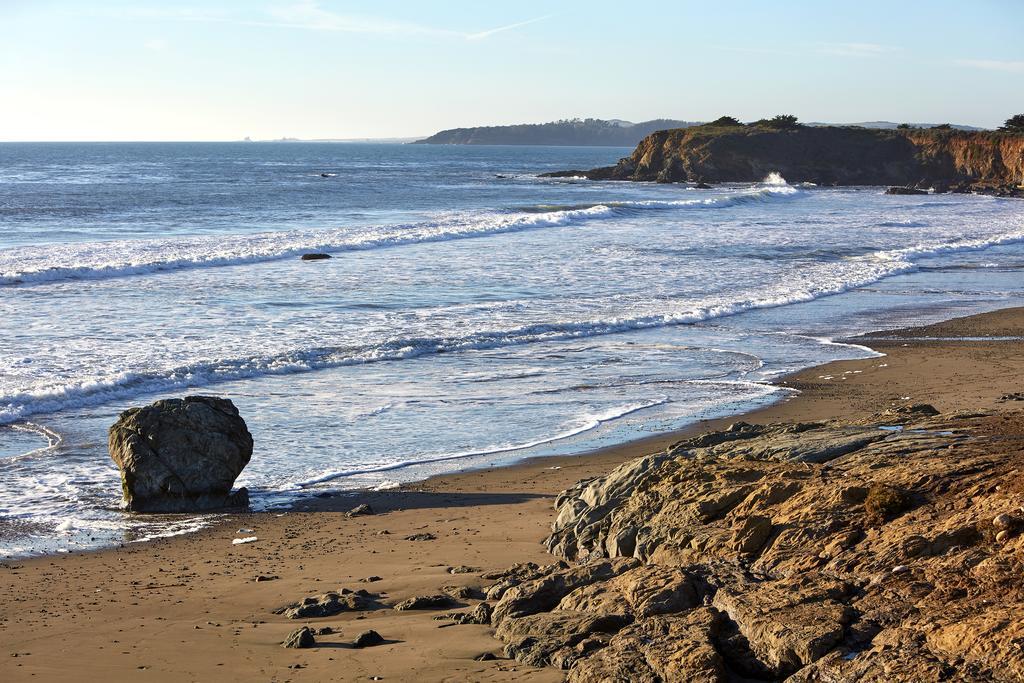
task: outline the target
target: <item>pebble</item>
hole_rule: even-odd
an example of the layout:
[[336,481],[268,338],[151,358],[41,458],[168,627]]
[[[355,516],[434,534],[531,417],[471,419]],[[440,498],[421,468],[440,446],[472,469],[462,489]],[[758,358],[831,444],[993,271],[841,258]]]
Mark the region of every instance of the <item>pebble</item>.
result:
[[1015,519],[1009,514],[1004,513],[996,516],[993,520],[993,526],[1003,529],[1007,529],[1014,525]]

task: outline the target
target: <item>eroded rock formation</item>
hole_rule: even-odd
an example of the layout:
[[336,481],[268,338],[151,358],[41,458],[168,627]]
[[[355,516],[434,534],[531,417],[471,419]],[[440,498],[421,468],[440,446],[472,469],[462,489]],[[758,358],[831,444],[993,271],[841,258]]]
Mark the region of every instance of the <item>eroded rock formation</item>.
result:
[[667,451],[628,462],[607,475],[582,482],[558,497],[556,521],[546,545],[561,561],[548,566],[524,565],[484,576],[495,581],[487,596],[496,601],[491,619],[508,655],[530,665],[563,668],[574,683],[606,681],[860,681],[1019,680],[1024,677],[1022,560],[1024,556],[1021,505],[1024,500],[1024,412],[989,415],[936,415],[931,406],[913,406],[865,421],[758,426],[742,424],[677,443]]
[[249,461],[253,450],[253,439],[237,409],[230,400],[206,396],[189,396],[182,399],[159,400],[146,407],[125,410],[109,431],[108,447],[110,455],[121,471],[123,498],[128,509],[143,512],[189,512],[248,505],[248,494],[244,488],[232,493],[234,481]]

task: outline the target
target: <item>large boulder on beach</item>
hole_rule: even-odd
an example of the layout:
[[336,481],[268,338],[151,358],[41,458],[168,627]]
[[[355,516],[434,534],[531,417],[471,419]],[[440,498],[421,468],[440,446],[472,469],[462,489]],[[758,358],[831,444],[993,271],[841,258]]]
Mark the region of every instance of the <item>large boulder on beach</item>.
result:
[[182,399],[159,400],[146,407],[128,409],[109,430],[108,448],[111,457],[120,469],[124,502],[131,511],[172,513],[201,511],[229,507],[240,507],[248,505],[248,494],[245,488],[232,492],[234,481],[252,457],[253,439],[237,409],[230,400],[206,396],[188,396]]

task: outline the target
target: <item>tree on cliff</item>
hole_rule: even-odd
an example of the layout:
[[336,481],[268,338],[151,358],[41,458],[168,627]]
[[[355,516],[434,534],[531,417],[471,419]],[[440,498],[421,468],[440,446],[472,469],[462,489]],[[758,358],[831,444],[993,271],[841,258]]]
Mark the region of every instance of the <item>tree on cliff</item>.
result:
[[1008,118],[1003,125],[998,129],[1002,131],[1018,133],[1024,133],[1024,114],[1018,114]]
[[786,114],[780,114],[768,119],[762,119],[757,121],[752,125],[778,129],[793,129],[803,126],[799,122],[797,116]]
[[743,124],[737,119],[731,116],[723,116],[707,124],[708,126],[731,127],[742,126]]

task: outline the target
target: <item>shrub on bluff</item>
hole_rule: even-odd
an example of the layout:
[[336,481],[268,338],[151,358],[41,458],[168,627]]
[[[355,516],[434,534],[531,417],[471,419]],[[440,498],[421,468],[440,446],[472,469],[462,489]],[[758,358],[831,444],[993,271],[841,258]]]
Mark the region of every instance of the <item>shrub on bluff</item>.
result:
[[123,412],[109,431],[108,449],[111,457],[120,469],[124,501],[127,509],[140,512],[193,512],[228,507],[239,507],[248,505],[248,494],[245,488],[231,492],[234,481],[252,457],[253,439],[237,409],[230,400],[206,396],[188,396],[182,399],[161,400],[141,408],[133,408]]

